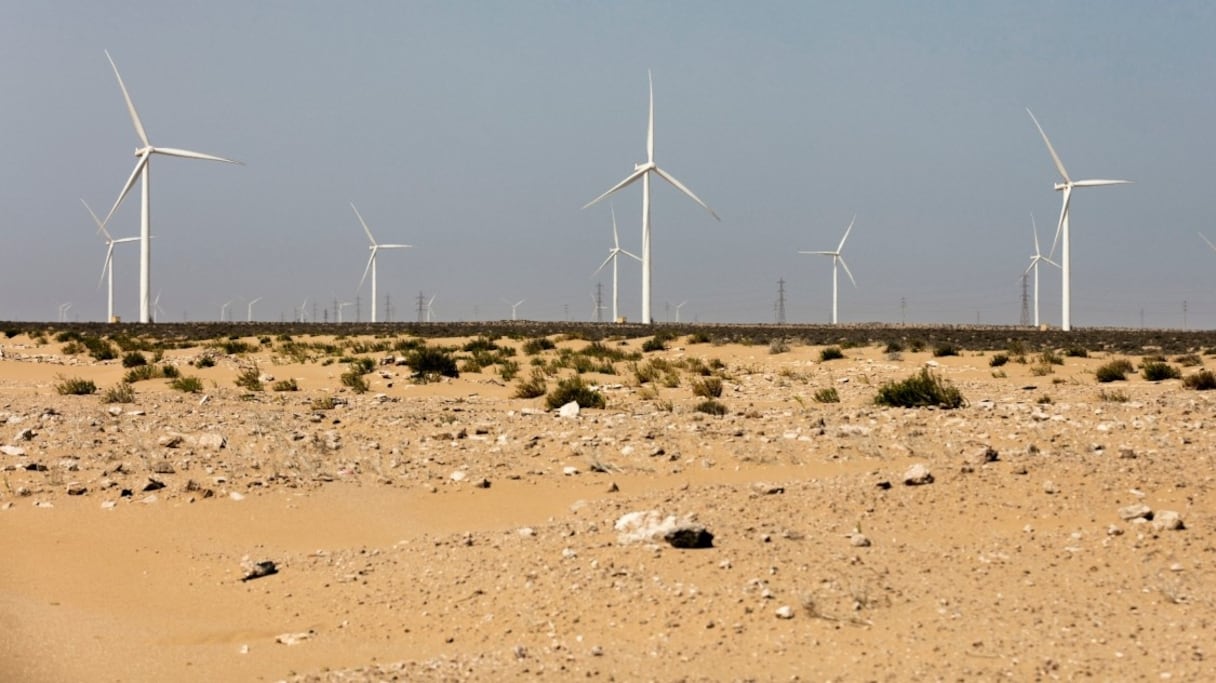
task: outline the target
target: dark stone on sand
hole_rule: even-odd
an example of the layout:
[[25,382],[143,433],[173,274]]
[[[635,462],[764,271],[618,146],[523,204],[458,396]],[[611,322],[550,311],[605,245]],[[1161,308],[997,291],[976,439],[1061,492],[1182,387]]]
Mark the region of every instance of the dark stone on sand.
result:
[[664,538],[672,547],[686,549],[713,548],[713,534],[701,526],[691,525],[677,528],[665,533]]

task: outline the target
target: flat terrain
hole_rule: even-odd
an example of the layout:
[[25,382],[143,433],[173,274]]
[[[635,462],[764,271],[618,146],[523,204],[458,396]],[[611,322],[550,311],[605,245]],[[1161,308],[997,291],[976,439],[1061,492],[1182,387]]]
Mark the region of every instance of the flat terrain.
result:
[[[823,345],[791,341],[787,349],[675,337],[661,350],[642,352],[649,337],[609,338],[598,344],[553,334],[526,352],[529,338],[271,337],[182,344],[143,356],[201,381],[198,393],[175,390],[166,377],[136,381],[131,402],[107,403],[100,398],[129,372],[117,358],[98,362],[74,340],[22,333],[0,341],[0,475],[0,681],[694,680],[1216,680],[1216,391],[1189,390],[1179,378],[1150,383],[1138,371],[1146,353],[1091,346],[1086,357],[1013,349],[1008,364],[992,367],[992,349],[935,357],[931,347],[889,353],[883,344],[842,348],[844,358],[822,361]],[[967,403],[958,409],[884,407],[873,403],[880,386],[927,368],[960,390]],[[647,510],[710,530],[713,548],[677,550],[660,537],[629,539],[615,527],[622,516]],[[606,404],[561,417],[543,398],[514,397],[536,369],[549,392],[578,369]],[[453,349],[460,376],[417,381],[405,359],[422,346]],[[1186,376],[1216,364],[1216,355],[1170,349],[1166,361]],[[1122,357],[1135,366],[1125,381],[1098,383],[1096,369]],[[346,374],[357,357],[372,360],[363,393]],[[712,385],[720,379],[722,415],[698,411]],[[96,394],[60,395],[68,380],[94,381]],[[931,472],[932,482],[908,485],[904,476],[916,464]],[[278,573],[242,581],[257,562],[273,562]],[[264,390],[236,386],[242,374],[263,375]],[[290,379],[296,391],[273,390]]]

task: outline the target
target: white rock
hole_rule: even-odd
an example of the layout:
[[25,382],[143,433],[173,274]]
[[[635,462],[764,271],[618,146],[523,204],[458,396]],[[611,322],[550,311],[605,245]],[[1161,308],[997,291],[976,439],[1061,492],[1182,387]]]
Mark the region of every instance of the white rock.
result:
[[908,468],[903,476],[904,483],[911,486],[924,485],[933,483],[934,477],[926,465],[918,463]]
[[579,474],[580,470],[574,466],[564,466],[563,469],[563,474],[567,476],[571,476]]
[[788,605],[783,605],[775,610],[776,616],[780,619],[792,619],[795,613],[792,607]]
[[24,456],[26,453],[25,449],[20,447],[8,445],[2,445],[0,448],[0,453],[10,456]]
[[201,448],[212,450],[220,450],[226,447],[227,440],[223,435],[213,432],[200,435],[197,439],[197,445]]
[[626,513],[615,522],[614,528],[618,533],[618,539],[620,543],[650,542],[662,539],[666,534],[679,526],[681,522],[673,515],[664,516],[658,510],[648,510]]
[[276,643],[292,646],[296,645],[310,638],[314,634],[310,630],[309,632],[285,633],[280,635],[275,638]]
[[1183,530],[1185,526],[1178,512],[1166,510],[1162,510],[1155,514],[1152,523],[1153,528],[1158,531]]
[[573,418],[578,416],[580,411],[580,406],[576,401],[572,401],[561,406],[558,412],[559,417],[566,418]]
[[467,478],[467,474],[463,471],[458,471],[453,472],[450,476],[451,481],[459,482],[463,481]]
[[1119,509],[1118,513],[1121,519],[1128,521],[1138,519],[1147,519],[1153,515],[1151,508],[1143,503],[1137,503]]

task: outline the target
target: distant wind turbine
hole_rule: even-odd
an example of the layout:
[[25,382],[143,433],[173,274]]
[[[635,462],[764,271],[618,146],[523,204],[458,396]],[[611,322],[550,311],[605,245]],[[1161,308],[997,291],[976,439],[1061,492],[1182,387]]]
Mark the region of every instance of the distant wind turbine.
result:
[[340,302],[337,306],[337,311],[338,323],[342,323],[343,321],[342,311],[345,307],[354,305],[353,302]]
[[1214,251],[1216,251],[1216,246],[1204,235],[1200,231],[1199,235],[1210,248]]
[[143,146],[135,151],[137,162],[133,171],[103,223],[107,224],[138,178],[142,177],[141,219],[140,300],[140,322],[147,323],[152,322],[151,289],[150,273],[151,265],[150,177],[150,159],[153,154],[216,161],[235,164],[240,162],[212,155],[180,149],[153,146],[150,141],[114,61],[106,50],[106,55],[114,71],[138,136]]
[[[1058,224],[1057,235],[1062,241],[1062,251],[1060,265],[1062,272],[1062,312],[1061,329],[1067,331],[1071,329],[1070,306],[1071,295],[1070,286],[1070,247],[1069,216],[1070,198],[1073,189],[1081,187],[1096,187],[1129,183],[1133,181],[1123,180],[1093,179],[1073,181],[1067,172],[1062,162],[1043,129],[1031,111],[1026,109],[1043,139],[1055,165],[1063,180],[1054,184],[1054,190],[1063,192],[1062,207]],[[1054,243],[1051,252],[1054,254]]]
[[300,322],[311,322],[311,318],[308,314],[307,309],[309,299],[306,297],[302,303],[300,309],[300,316],[299,318]]
[[107,308],[107,322],[115,323],[114,310],[114,295],[113,252],[115,244],[139,241],[140,237],[131,237],[115,239],[106,229],[104,224],[96,215],[85,201],[81,199],[82,203],[96,224],[99,232],[107,243],[107,252],[98,286],[108,277]]
[[635,170],[622,181],[583,207],[587,208],[641,178],[643,191],[642,206],[642,322],[648,324],[653,322],[651,314],[651,276],[652,272],[651,241],[650,175],[656,174],[678,189],[709,212],[717,220],[721,220],[710,207],[679,181],[658,166],[654,159],[654,103],[652,74],[648,71],[649,85],[649,112],[647,134],[647,162],[643,164],[635,164]]
[[1044,262],[1059,267],[1059,264],[1051,260],[1049,256],[1045,256],[1041,254],[1039,242],[1037,236],[1037,226],[1032,212],[1031,216],[1032,224],[1032,230],[1034,237],[1034,246],[1035,252],[1030,258],[1030,263],[1024,273],[1023,277],[1033,271],[1034,318],[1034,325],[1036,328],[1040,326],[1039,303],[1039,263]]
[[838,264],[843,267],[851,282],[856,288],[856,283],[842,255],[842,250],[854,224],[856,216],[854,215],[836,250],[832,251],[799,251],[800,254],[827,255],[833,258],[832,305],[832,324],[838,324]]
[[617,225],[614,208],[610,206],[612,218],[614,245],[606,258],[594,272],[592,277],[599,273],[608,263],[612,262],[612,274],[613,278],[612,291],[612,320],[615,322],[620,320],[619,313],[619,270],[618,259],[621,253],[641,262],[640,257],[620,247]]
[[227,320],[227,311],[230,306],[232,302],[230,299],[229,301],[221,305],[220,312],[220,321],[223,322]]
[[511,307],[512,320],[517,320],[517,310],[519,306],[526,301],[526,299],[522,299],[517,302],[513,304],[507,299],[502,299],[502,301]]
[[377,285],[376,262],[377,254],[380,249],[388,249],[411,248],[411,245],[403,244],[378,244],[364,220],[352,201],[351,206],[370,241],[370,255],[359,285],[360,290],[368,275],[369,269],[372,277],[371,284],[372,305],[371,310],[371,323],[377,322],[376,314],[377,298]]
[[58,322],[65,322],[67,317],[67,313],[72,307],[72,303],[61,303],[58,308],[59,313]]
[[683,306],[689,302],[686,300],[675,306],[675,322],[678,323],[680,322],[680,312]]
[[433,305],[434,301],[437,296],[437,293],[431,296],[427,301],[425,305],[425,322],[429,323],[433,321],[434,312]]
[[162,319],[165,313],[163,308],[159,304],[161,293],[158,291],[155,297],[152,302],[152,306],[156,319]]
[[262,300],[263,297],[258,297],[251,300],[247,303],[247,322],[252,322],[253,310],[254,304]]

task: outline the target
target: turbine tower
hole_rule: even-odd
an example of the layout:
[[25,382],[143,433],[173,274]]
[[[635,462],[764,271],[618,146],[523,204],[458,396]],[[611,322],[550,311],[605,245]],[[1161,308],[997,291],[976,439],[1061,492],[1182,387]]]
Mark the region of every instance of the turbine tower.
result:
[[652,173],[667,181],[709,212],[717,220],[721,220],[710,207],[679,181],[658,166],[654,159],[654,112],[653,79],[652,74],[648,71],[650,97],[647,136],[647,162],[643,164],[635,164],[635,170],[622,181],[583,207],[587,208],[627,186],[640,178],[642,182],[643,195],[642,200],[642,313],[643,323],[649,324],[653,322],[651,314],[651,277],[652,273],[651,238],[650,177]]
[[1034,325],[1037,329],[1040,325],[1039,302],[1039,263],[1044,262],[1059,267],[1059,264],[1051,260],[1049,256],[1042,256],[1040,249],[1039,242],[1037,238],[1037,226],[1032,212],[1031,216],[1032,224],[1032,230],[1034,237],[1034,246],[1035,252],[1030,258],[1030,264],[1024,272],[1023,278],[1033,270],[1033,313]]
[[832,301],[832,324],[838,324],[838,265],[843,267],[851,282],[856,287],[855,281],[847,265],[842,256],[842,250],[854,224],[856,216],[854,215],[836,250],[832,251],[799,251],[800,254],[827,255],[833,258]]
[[[1070,177],[1045,132],[1031,111],[1026,109],[1043,139],[1055,165],[1063,180],[1054,184],[1054,190],[1063,192],[1062,206],[1056,236],[1062,240],[1062,252],[1060,265],[1062,272],[1062,310],[1061,329],[1068,332],[1071,328],[1070,305],[1071,296],[1070,285],[1070,248],[1069,215],[1070,199],[1073,188],[1096,187],[1129,183],[1133,181],[1123,180],[1095,179],[1074,181]],[[1052,254],[1055,246],[1053,241]]]
[[138,241],[140,237],[131,237],[115,239],[106,229],[104,223],[99,219],[82,197],[81,201],[96,224],[99,232],[107,244],[107,252],[98,286],[100,286],[102,280],[108,278],[107,309],[107,322],[111,323],[115,322],[114,311],[114,284],[113,265],[112,261],[114,246],[120,243],[126,243]]
[[260,301],[264,297],[258,297],[251,300],[247,303],[247,322],[252,322],[253,307],[256,303]]
[[525,299],[522,299],[517,302],[512,303],[508,300],[504,298],[502,301],[511,307],[512,321],[517,320],[517,310],[520,305],[526,301]]
[[613,284],[612,289],[612,318],[614,322],[619,321],[619,275],[618,257],[623,254],[641,262],[640,257],[620,247],[618,232],[614,209],[610,206],[612,218],[614,245],[606,258],[594,272],[591,277],[597,275],[610,261],[612,265]]
[[370,241],[370,256],[357,289],[361,289],[370,269],[371,277],[371,292],[372,296],[371,323],[377,322],[376,313],[376,300],[377,283],[376,260],[379,249],[396,249],[411,248],[411,245],[403,244],[378,244],[360,213],[352,202],[351,206]]
[[119,84],[136,132],[143,146],[134,151],[138,162],[103,223],[107,224],[138,178],[142,179],[141,217],[140,302],[140,322],[147,323],[152,322],[151,284],[150,278],[151,258],[150,181],[150,159],[153,154],[216,161],[235,164],[239,162],[217,156],[181,149],[153,146],[150,141],[114,61],[106,50],[106,55],[113,69]]

